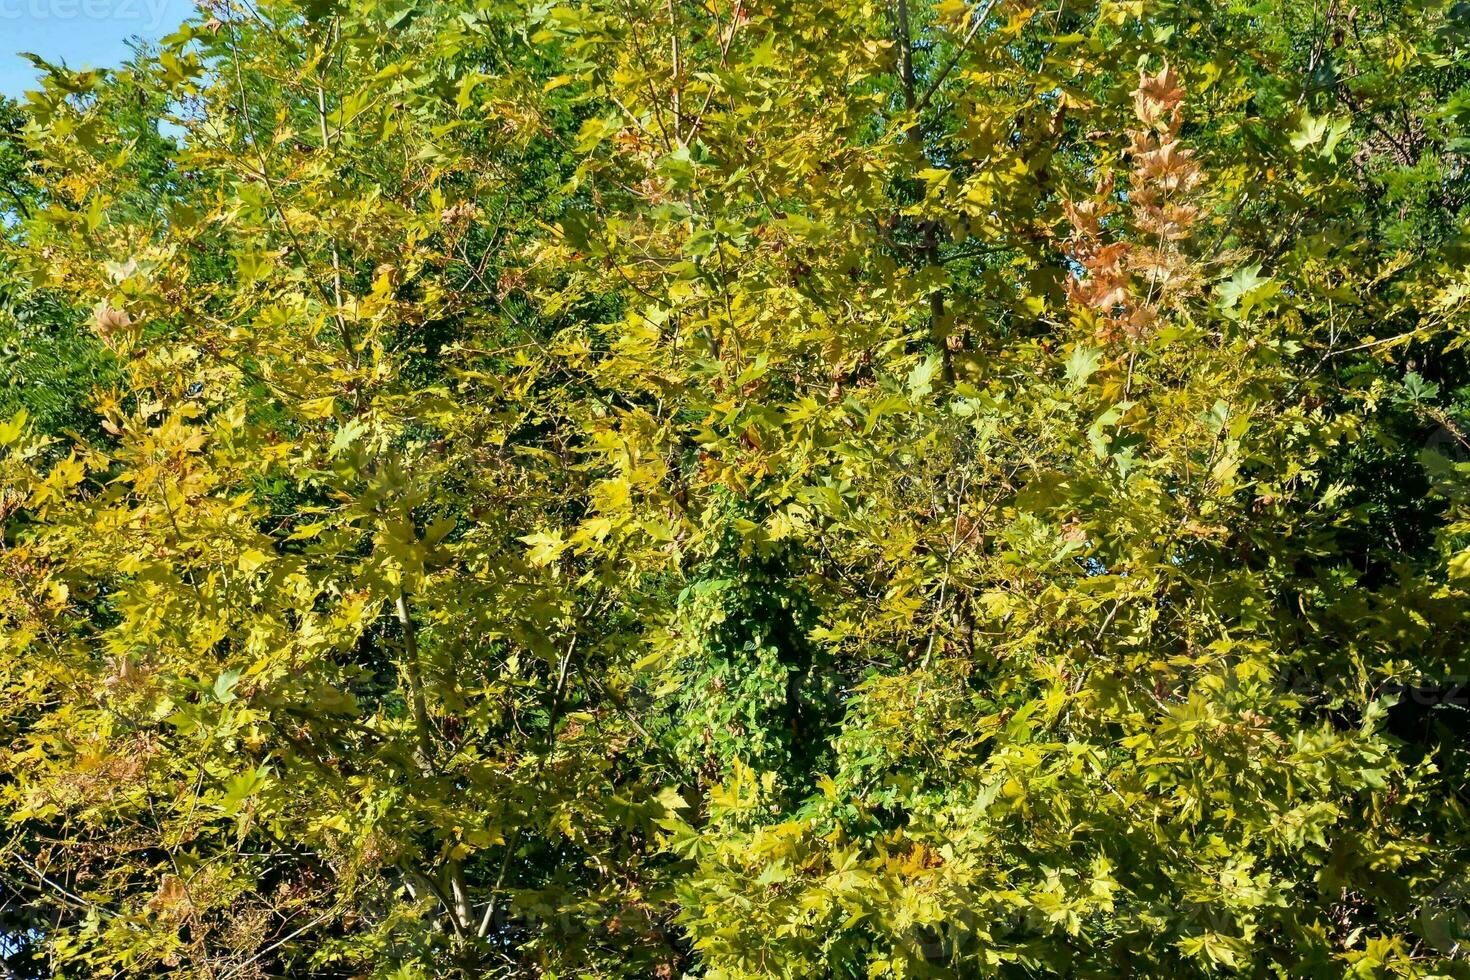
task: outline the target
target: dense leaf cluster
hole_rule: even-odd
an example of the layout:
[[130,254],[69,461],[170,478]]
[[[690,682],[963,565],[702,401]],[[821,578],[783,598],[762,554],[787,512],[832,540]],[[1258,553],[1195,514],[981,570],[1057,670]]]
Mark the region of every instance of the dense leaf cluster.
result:
[[1470,697],[1470,4],[1429,0],[1304,3],[1186,0],[561,0],[525,7],[496,0],[208,0],[197,17],[117,71],[79,73],[41,63],[40,89],[0,112],[0,969],[9,976],[589,977],[1470,977]]

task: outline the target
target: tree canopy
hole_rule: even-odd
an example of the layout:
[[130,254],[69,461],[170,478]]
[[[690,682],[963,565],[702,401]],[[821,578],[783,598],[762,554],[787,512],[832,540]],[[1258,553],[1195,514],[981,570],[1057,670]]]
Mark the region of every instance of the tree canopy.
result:
[[0,970],[5,976],[740,978],[1097,977],[1470,977],[1470,129],[1470,3],[1438,0],[665,0],[355,0],[206,0],[197,17],[117,70],[77,72],[38,60],[39,89],[0,109]]

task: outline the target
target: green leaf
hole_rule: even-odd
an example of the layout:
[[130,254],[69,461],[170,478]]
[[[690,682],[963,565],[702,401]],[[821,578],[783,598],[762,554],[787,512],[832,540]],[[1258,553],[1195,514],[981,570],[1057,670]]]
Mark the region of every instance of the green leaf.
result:
[[929,353],[910,370],[907,379],[907,387],[911,398],[918,402],[933,391],[933,380],[940,371],[942,364],[942,358],[936,353]]
[[265,784],[270,771],[263,765],[256,769],[243,771],[224,780],[222,794],[219,805],[225,815],[232,816],[237,813],[245,801],[260,790]]
[[1090,376],[1099,368],[1104,352],[1099,348],[1095,348],[1078,346],[1074,348],[1067,361],[1066,366],[1067,377],[1073,389],[1078,389],[1082,387]]
[[1406,400],[1412,403],[1418,403],[1432,400],[1439,394],[1439,385],[1425,380],[1421,375],[1411,371],[1404,376],[1403,387]]
[[236,700],[235,690],[242,674],[237,670],[227,670],[219,674],[211,690],[212,695],[216,701],[222,704]]

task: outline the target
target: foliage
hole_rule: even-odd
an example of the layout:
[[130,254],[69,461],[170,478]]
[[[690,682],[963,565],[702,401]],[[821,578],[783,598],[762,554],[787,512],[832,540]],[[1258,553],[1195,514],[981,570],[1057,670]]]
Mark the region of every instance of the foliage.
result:
[[772,977],[1075,976],[1465,976],[1466,671],[1470,584],[1470,261],[1470,17],[1464,3],[1288,4],[1191,0],[669,2],[444,3],[221,0],[118,73],[52,68],[4,128],[6,342],[29,359],[0,426],[0,886],[18,909],[9,969],[42,975]]

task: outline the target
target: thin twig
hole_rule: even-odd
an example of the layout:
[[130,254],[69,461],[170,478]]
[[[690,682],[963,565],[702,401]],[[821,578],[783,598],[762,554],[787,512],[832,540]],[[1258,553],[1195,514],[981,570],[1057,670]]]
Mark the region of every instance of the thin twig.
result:
[[954,68],[970,43],[988,18],[997,0],[987,0],[983,7],[975,13],[970,28],[960,44],[937,74],[913,108],[915,112],[922,112],[929,104],[931,99],[947,76]]

